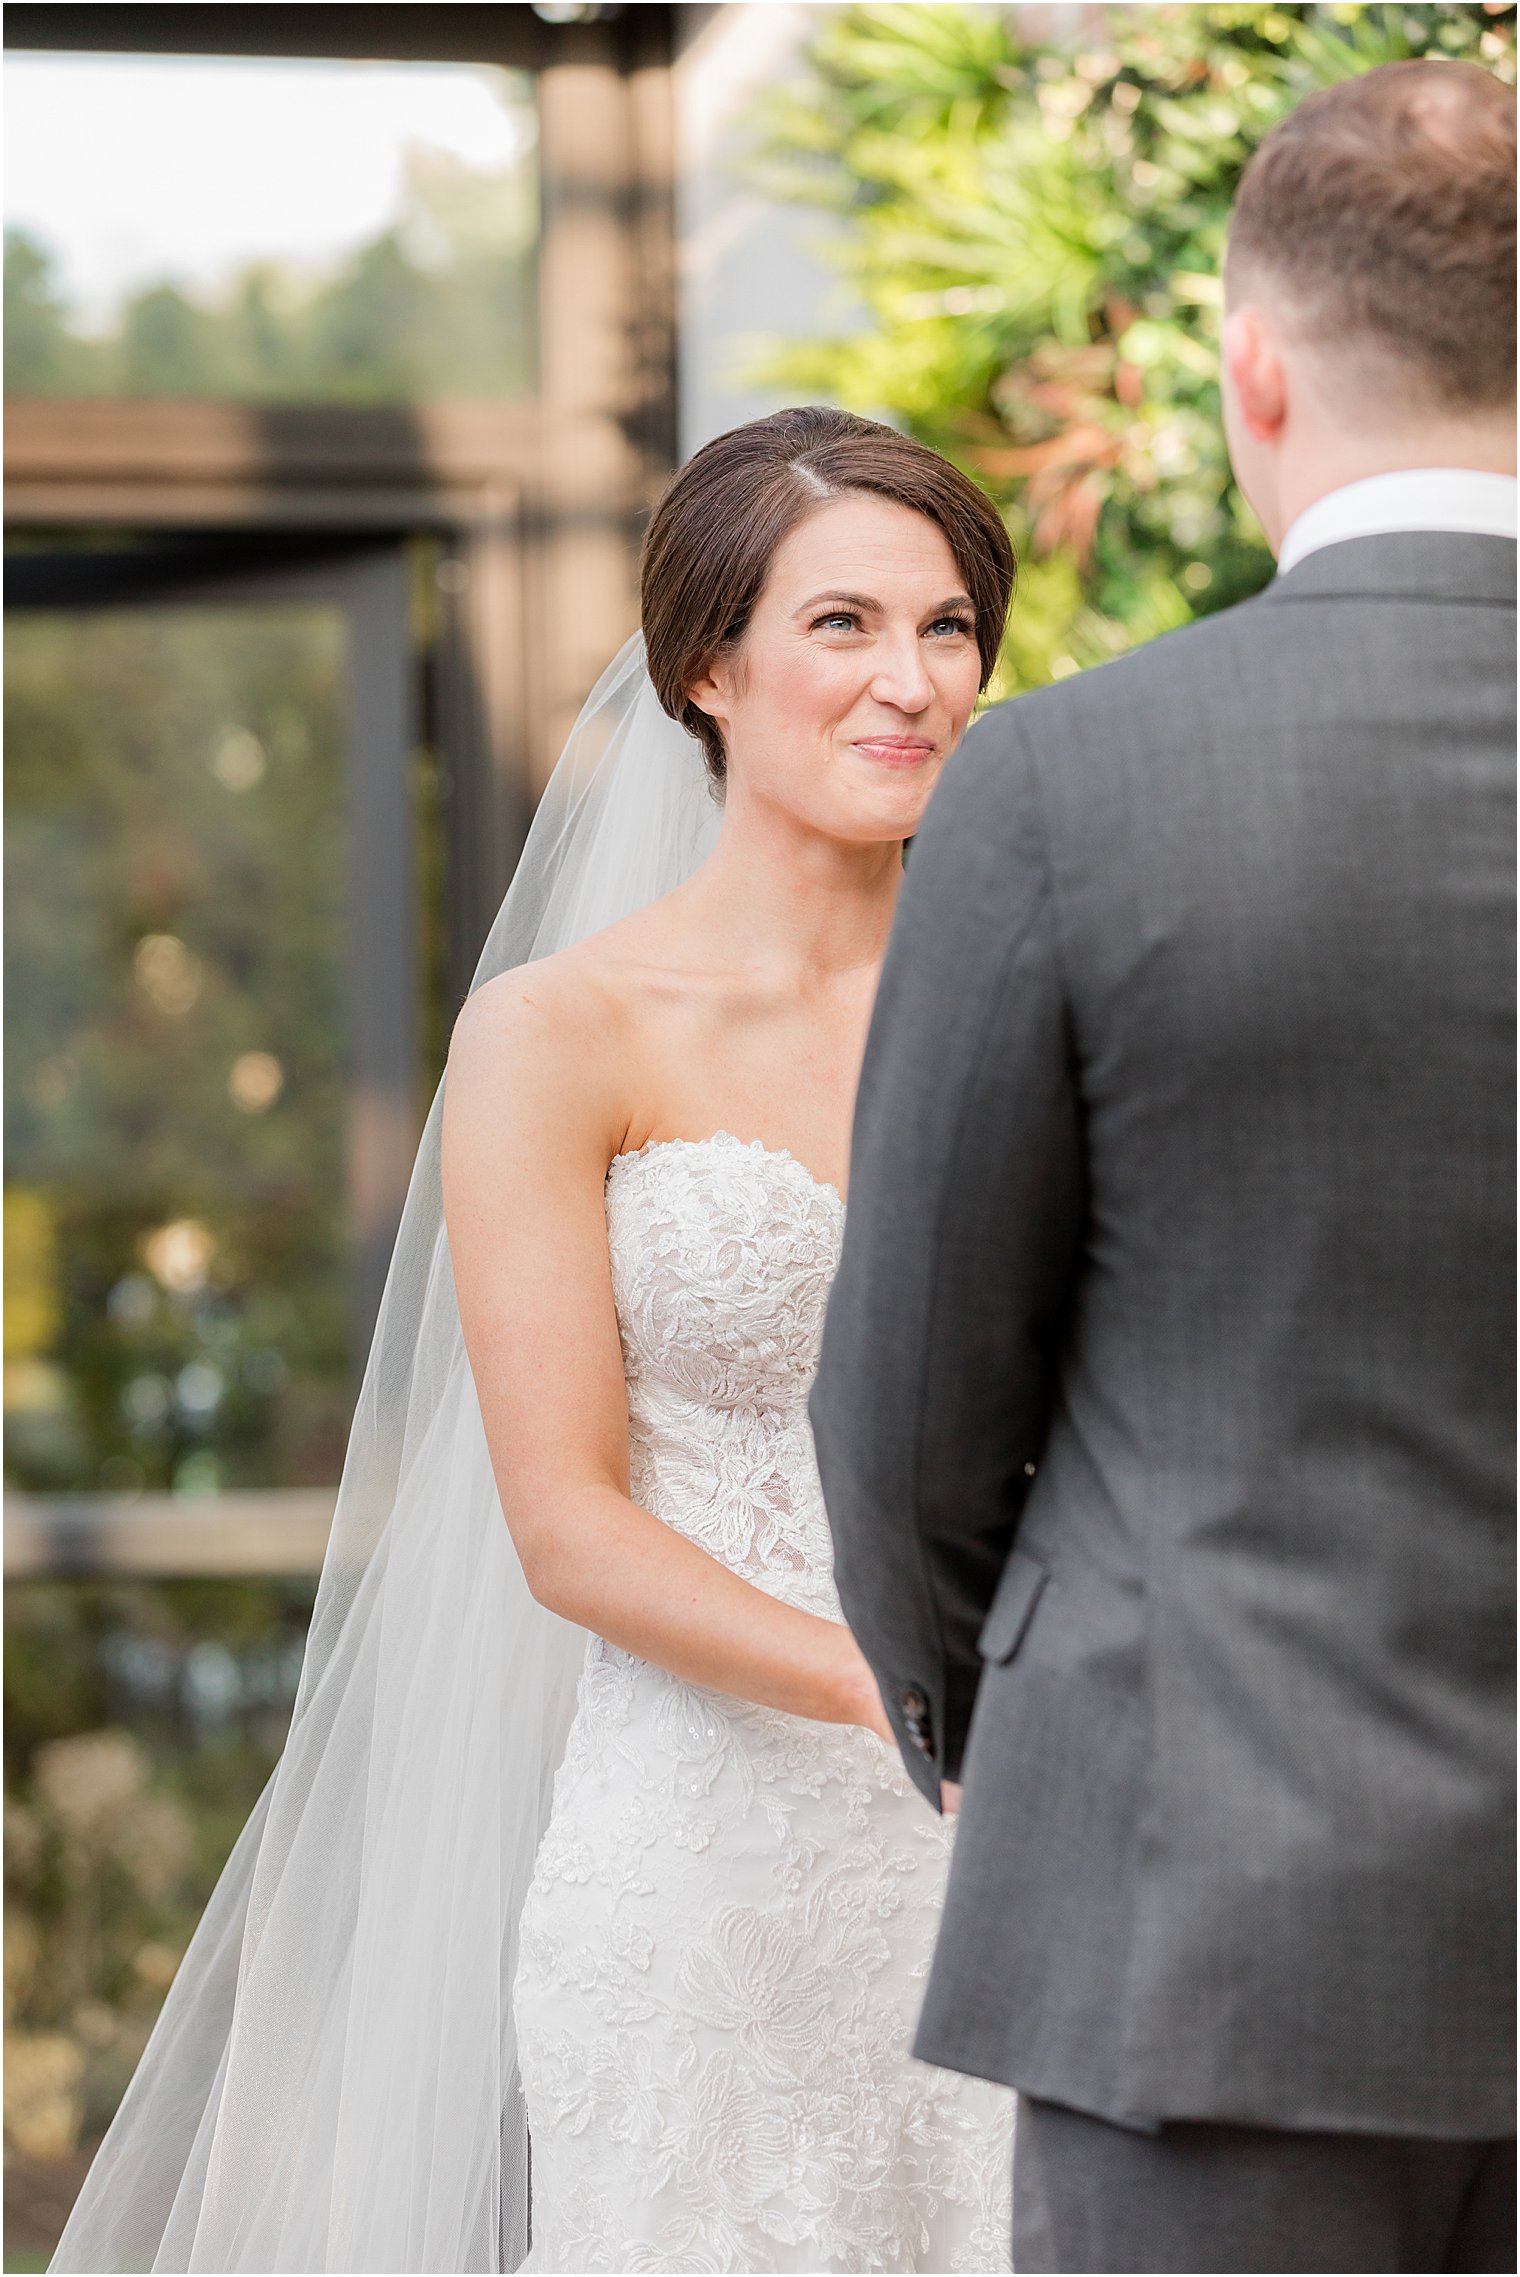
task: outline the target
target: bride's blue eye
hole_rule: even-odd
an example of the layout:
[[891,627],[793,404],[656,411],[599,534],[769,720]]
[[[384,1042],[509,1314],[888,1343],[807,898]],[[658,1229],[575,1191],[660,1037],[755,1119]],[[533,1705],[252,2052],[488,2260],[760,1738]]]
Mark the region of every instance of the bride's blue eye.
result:
[[960,616],[951,615],[936,619],[928,629],[932,632],[940,632],[947,629],[951,632],[970,636],[973,632],[974,628],[970,620]]
[[813,630],[828,626],[842,625],[847,629],[853,630],[858,627],[859,619],[855,613],[846,611],[831,611],[814,620]]

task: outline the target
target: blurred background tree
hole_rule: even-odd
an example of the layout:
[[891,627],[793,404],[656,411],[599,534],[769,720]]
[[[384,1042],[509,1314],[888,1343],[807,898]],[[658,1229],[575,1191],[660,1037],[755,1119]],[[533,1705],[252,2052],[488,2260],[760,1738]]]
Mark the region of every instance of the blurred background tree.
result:
[[978,6],[860,6],[821,13],[808,58],[811,85],[771,97],[759,111],[758,186],[837,217],[819,249],[838,270],[863,320],[836,338],[770,346],[758,377],[896,423],[964,465],[1004,509],[1022,570],[996,695],[1063,677],[1258,589],[1273,567],[1259,528],[1228,475],[1216,386],[1221,270],[1229,208],[1243,167],[1265,133],[1310,90],[1394,59],[1427,55],[1466,59],[1515,81],[1515,9],[1506,5],[1140,5],[1089,10],[1083,35],[1037,38],[1020,27],[1044,11]]
[[[30,1581],[7,1584],[5,1671],[5,2133],[8,2175],[20,2181],[23,2218],[29,2189],[46,2201],[21,2228],[55,2236],[90,2151],[112,2116],[224,1861],[261,1790],[283,1741],[315,1588],[315,1580]],[[7,2247],[6,2269],[43,2269],[48,2257],[23,2241]]]
[[344,1167],[346,1088],[344,776],[341,750],[342,622],[317,603],[100,613],[89,620],[29,611],[10,623],[7,654],[5,1370],[6,1482],[37,1493],[329,1484],[340,1471],[352,1386]]
[[400,402],[433,397],[511,398],[531,390],[536,367],[536,179],[526,167],[490,175],[442,151],[418,149],[408,155],[402,210],[397,221],[326,274],[308,278],[273,260],[245,266],[213,295],[167,280],[130,293],[104,330],[88,331],[68,299],[51,246],[25,228],[6,229],[4,263],[5,388],[16,394],[228,397],[246,401]]

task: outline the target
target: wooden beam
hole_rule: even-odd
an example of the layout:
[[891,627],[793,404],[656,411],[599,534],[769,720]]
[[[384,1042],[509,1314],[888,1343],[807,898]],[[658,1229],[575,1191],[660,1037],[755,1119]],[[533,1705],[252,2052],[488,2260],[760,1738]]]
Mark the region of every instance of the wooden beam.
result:
[[540,245],[540,360],[544,416],[542,472],[543,522],[534,583],[543,608],[534,652],[544,660],[538,716],[545,736],[535,755],[535,784],[540,787],[587,691],[638,620],[636,551],[653,491],[669,472],[674,434],[674,305],[668,76],[659,39],[642,55],[609,29],[600,57],[557,61],[539,74],[543,212]]
[[535,70],[560,57],[598,51],[609,24],[624,16],[668,17],[667,6],[588,8],[584,21],[549,22],[530,5],[468,5],[439,0],[425,7],[384,4],[185,5],[38,5],[12,0],[3,17],[5,48],[67,51],[464,61]]
[[535,404],[429,403],[412,407],[255,405],[211,400],[64,399],[19,397],[7,400],[5,428],[5,519],[13,526],[426,528],[488,523],[499,513],[504,492],[514,501],[532,480],[541,451],[541,416]]
[[320,1571],[336,1501],[336,1488],[192,1495],[146,1494],[133,1500],[104,1496],[53,1497],[6,1495],[4,1509],[4,1572],[6,1577],[127,1574],[171,1576],[305,1575]]

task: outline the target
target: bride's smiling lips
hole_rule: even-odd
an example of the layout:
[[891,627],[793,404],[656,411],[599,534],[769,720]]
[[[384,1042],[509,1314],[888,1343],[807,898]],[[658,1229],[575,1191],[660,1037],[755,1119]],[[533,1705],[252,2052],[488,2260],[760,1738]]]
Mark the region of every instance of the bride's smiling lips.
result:
[[934,754],[936,746],[931,740],[916,736],[871,736],[854,740],[854,748],[872,761],[894,767],[908,768],[920,765]]

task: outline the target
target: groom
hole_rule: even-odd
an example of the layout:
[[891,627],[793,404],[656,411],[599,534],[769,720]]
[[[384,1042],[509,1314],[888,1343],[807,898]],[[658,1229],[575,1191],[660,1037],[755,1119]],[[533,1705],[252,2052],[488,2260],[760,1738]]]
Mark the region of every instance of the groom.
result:
[[1018,2089],[1014,2266],[1032,2271],[1513,2270],[1513,1420],[1514,96],[1471,66],[1388,65],[1311,98],[1267,140],[1245,176],[1229,241],[1223,383],[1233,464],[1279,558],[1264,595],[1108,666],[993,711],[951,765],[912,853],[863,1065],[845,1243],[811,1409],[845,1612],[876,1672],[910,1772],[937,1810],[963,1781],[953,1871],[914,2054]]

